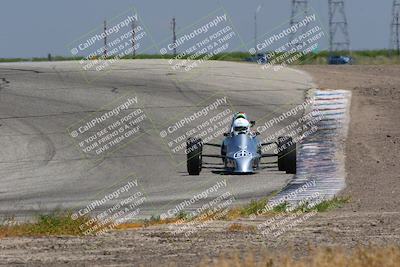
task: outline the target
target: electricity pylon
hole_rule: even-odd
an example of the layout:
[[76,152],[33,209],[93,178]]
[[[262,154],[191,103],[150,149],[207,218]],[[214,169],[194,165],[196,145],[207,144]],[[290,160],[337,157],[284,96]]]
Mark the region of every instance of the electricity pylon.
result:
[[392,14],[391,28],[390,45],[390,51],[394,53],[394,50],[397,55],[400,55],[400,4],[400,0],[395,0],[393,1]]
[[343,0],[328,0],[329,6],[329,28],[330,34],[329,38],[330,52],[338,51],[342,51],[349,52],[350,48],[350,40],[348,30],[348,25],[345,13],[345,8]]
[[[306,0],[292,0],[292,9],[291,14],[290,25],[291,27],[297,24],[305,18],[308,14],[308,1]],[[290,44],[298,33],[297,32],[293,32],[289,34],[289,42]],[[303,27],[301,32],[300,34],[307,32],[308,28],[306,25],[305,27]],[[295,45],[297,44],[293,44],[291,45]]]

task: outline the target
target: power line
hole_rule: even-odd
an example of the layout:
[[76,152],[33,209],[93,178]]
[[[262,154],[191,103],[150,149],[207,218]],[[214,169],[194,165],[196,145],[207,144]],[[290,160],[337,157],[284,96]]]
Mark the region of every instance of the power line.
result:
[[254,47],[255,51],[258,51],[257,46],[257,38],[258,40],[257,35],[258,35],[257,28],[257,15],[261,9],[262,7],[261,3],[257,8],[254,14]]
[[390,51],[396,51],[397,55],[400,55],[400,31],[399,33],[400,27],[400,0],[395,0],[393,1],[392,12],[391,33],[390,40]]
[[173,41],[174,47],[173,51],[175,57],[177,53],[176,46],[176,23],[175,16],[172,20],[172,25]]
[[330,34],[329,38],[330,52],[339,51],[344,51],[349,52],[350,48],[350,40],[348,30],[348,25],[345,13],[345,8],[343,0],[328,0],[329,8],[329,28]]
[[104,20],[104,57],[106,60],[107,56],[107,33],[106,35],[107,25],[106,20]]
[[[291,27],[297,24],[303,20],[308,14],[308,1],[306,0],[292,0],[292,6],[290,23],[290,27]],[[289,36],[289,44],[295,46],[298,44],[292,44],[292,42],[295,38],[296,32],[292,32]],[[299,34],[304,34],[308,29],[307,24],[304,28],[303,26],[302,32]]]
[[131,28],[132,26],[132,58],[135,58],[135,22],[133,19],[132,23]]
[[257,11],[254,16],[254,47],[255,51],[259,50],[257,48]]

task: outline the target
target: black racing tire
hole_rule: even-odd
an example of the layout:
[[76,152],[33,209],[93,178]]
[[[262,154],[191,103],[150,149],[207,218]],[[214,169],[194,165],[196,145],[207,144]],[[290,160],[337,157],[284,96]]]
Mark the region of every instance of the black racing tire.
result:
[[282,136],[278,138],[277,144],[278,148],[278,167],[279,171],[286,171],[286,173],[291,174],[296,174],[296,145],[293,141],[291,137],[288,137]]
[[286,169],[286,173],[289,174],[296,174],[297,163],[296,162],[297,158],[296,153],[296,145],[295,143],[290,146],[289,147],[287,152],[285,156],[284,157]]
[[278,160],[278,170],[281,171],[285,171],[286,169],[284,157],[285,153],[284,154],[285,150],[286,141],[287,137],[281,136],[277,138],[277,144],[278,154],[277,152]]
[[225,162],[226,154],[226,149],[225,142],[223,142],[221,146],[221,150],[222,162],[223,163]]
[[187,141],[187,170],[190,176],[191,175],[199,175],[201,171],[202,167],[202,146],[203,148],[202,140],[199,138],[188,138]]

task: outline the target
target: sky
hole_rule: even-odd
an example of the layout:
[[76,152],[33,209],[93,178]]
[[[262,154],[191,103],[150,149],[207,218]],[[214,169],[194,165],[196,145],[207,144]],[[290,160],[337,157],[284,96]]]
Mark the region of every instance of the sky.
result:
[[[254,14],[259,6],[261,6],[257,17],[258,37],[261,40],[275,29],[288,26],[291,12],[291,0],[193,0],[68,0],[1,0],[0,5],[0,58],[25,57],[45,57],[49,52],[53,55],[71,56],[71,44],[94,29],[102,27],[104,19],[110,20],[134,8],[138,13],[141,23],[146,26],[147,40],[143,43],[149,48],[143,51],[149,53],[157,53],[167,40],[171,40],[171,19],[175,16],[178,34],[190,32],[190,25],[203,22],[212,14],[221,14],[226,13],[230,19],[229,23],[234,28],[236,35],[232,45],[229,50],[245,50],[254,45]],[[345,4],[352,50],[389,48],[389,40],[392,0],[346,0]],[[328,34],[328,0],[309,0],[310,10],[317,15],[319,24]],[[328,39],[324,38],[322,42],[322,48],[328,48]]]

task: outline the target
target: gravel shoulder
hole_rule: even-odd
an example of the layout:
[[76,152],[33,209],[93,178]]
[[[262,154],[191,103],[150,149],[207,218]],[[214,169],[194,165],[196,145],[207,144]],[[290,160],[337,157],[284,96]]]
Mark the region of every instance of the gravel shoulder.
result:
[[347,187],[342,194],[352,197],[352,203],[346,206],[342,211],[367,212],[400,212],[400,174],[398,170],[400,165],[400,76],[400,66],[392,65],[382,66],[306,66],[302,68],[313,75],[317,84],[322,87],[333,89],[352,89],[353,96],[351,110],[351,121],[346,150]]
[[[338,246],[351,247],[370,244],[381,245],[395,244],[400,246],[400,176],[398,170],[400,162],[400,75],[400,66],[303,66],[298,68],[310,73],[320,87],[334,89],[348,89],[353,91],[350,128],[346,150],[347,187],[341,194],[351,197],[352,201],[341,209],[326,213],[317,214],[305,220],[276,238],[268,238],[255,229],[267,219],[260,216],[253,220],[243,219],[232,222],[214,222],[207,224],[199,231],[187,236],[183,233],[173,234],[171,229],[166,226],[151,227],[142,229],[111,232],[99,237],[78,238],[74,237],[17,238],[8,238],[0,240],[0,266],[20,265],[39,266],[87,265],[128,266],[134,265],[156,266],[174,262],[179,266],[195,265],[204,260],[209,261],[226,253],[238,252],[243,255],[250,251],[257,253],[266,250],[280,252],[290,247],[298,254],[306,253],[306,246]],[[230,226],[234,223],[246,226],[237,231],[232,231]]]

